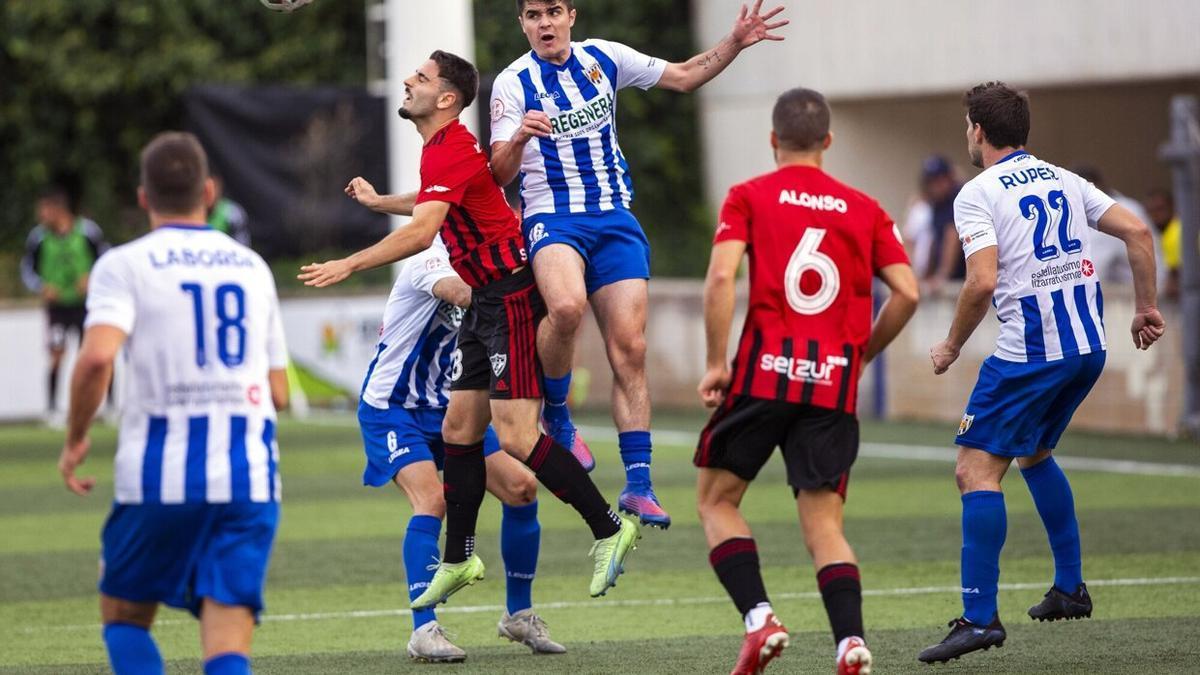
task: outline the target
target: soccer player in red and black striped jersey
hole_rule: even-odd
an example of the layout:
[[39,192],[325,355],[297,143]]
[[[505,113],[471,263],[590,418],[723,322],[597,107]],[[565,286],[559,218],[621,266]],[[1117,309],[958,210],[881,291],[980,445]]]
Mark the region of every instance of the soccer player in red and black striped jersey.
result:
[[[777,446],[782,449],[789,483],[796,496],[801,523],[838,648],[837,673],[869,673],[871,656],[863,639],[860,579],[855,557],[842,532],[842,514],[849,472],[858,451],[857,384],[862,368],[896,336],[915,311],[919,289],[893,221],[873,199],[824,173],[821,156],[831,143],[829,108],[821,93],[794,88],[781,95],[774,106],[771,140],[778,169],[731,188],[721,213],[704,291],[708,368],[698,390],[706,406],[717,408],[702,434],[693,461],[699,467],[698,506],[710,550],[710,562],[744,619],[748,633],[734,673],[758,672],[787,645],[787,633],[773,613],[761,577],[756,546],[738,506],[748,486]],[[732,369],[727,362],[728,339],[734,308],[734,280],[743,255],[749,255],[750,284],[749,309]],[[872,326],[872,287],[877,276],[892,290]]]
[[546,311],[527,260],[519,223],[506,201],[474,136],[457,119],[476,96],[479,77],[474,65],[452,54],[437,50],[405,82],[406,99],[398,114],[412,121],[425,142],[422,154],[420,191],[402,195],[378,195],[362,177],[352,180],[345,192],[373,210],[413,217],[376,244],[343,259],[304,266],[299,276],[307,285],[323,287],[343,280],[353,273],[401,260],[429,247],[439,231],[448,249],[452,267],[472,289],[471,303],[463,321],[451,366],[451,395],[443,424],[446,542],[441,565],[423,595],[413,600],[412,609],[427,609],[483,576],[483,563],[474,552],[475,525],[487,480],[482,441],[489,421],[493,424],[503,450],[526,463],[544,486],[579,512],[596,538],[591,594],[598,597],[613,585],[638,535],[635,523],[615,514],[573,454],[537,430],[542,394],[536,335]]

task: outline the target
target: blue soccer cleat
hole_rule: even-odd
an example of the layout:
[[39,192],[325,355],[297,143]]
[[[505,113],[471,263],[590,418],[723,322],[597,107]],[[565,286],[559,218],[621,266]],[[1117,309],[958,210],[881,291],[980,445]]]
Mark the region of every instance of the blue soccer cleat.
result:
[[618,503],[620,511],[638,517],[641,524],[665,529],[669,528],[671,521],[670,517],[661,506],[653,490],[652,486],[648,483],[629,483],[619,497]]
[[569,450],[585,470],[590,473],[595,467],[595,459],[588,447],[569,418],[558,424],[553,424],[544,415],[541,420],[544,431],[553,438],[555,442]]

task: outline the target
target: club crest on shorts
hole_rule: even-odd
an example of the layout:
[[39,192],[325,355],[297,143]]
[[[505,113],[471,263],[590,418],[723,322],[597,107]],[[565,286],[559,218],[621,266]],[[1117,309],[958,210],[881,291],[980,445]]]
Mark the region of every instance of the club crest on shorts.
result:
[[972,426],[975,415],[973,414],[964,414],[959,426],[958,435],[961,435],[967,432]]
[[491,354],[489,357],[493,372],[496,377],[500,377],[506,368],[507,362],[507,354]]

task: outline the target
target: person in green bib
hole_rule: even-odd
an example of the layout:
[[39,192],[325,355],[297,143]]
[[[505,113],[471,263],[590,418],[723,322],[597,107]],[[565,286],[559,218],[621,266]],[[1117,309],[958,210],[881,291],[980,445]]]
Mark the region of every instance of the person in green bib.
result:
[[36,207],[38,223],[29,234],[21,264],[22,279],[30,291],[40,295],[47,310],[47,343],[50,359],[50,367],[48,375],[49,410],[52,414],[56,408],[58,372],[69,334],[73,331],[81,336],[84,321],[88,276],[95,261],[108,247],[97,224],[91,220],[76,214],[68,190],[59,186],[50,186],[39,195]]
[[224,195],[223,180],[215,172],[209,174],[214,182],[217,197],[209,213],[207,222],[209,226],[218,231],[225,233],[244,246],[250,246],[250,233],[247,214],[241,205]]

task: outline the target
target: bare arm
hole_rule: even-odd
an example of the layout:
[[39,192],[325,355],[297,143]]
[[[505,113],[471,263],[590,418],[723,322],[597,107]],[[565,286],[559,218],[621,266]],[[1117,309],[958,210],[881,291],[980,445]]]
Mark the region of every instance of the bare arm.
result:
[[405,225],[394,230],[379,242],[346,258],[303,266],[297,278],[309,286],[324,287],[343,281],[353,273],[370,269],[401,260],[429,247],[445,220],[449,207],[448,202],[430,201],[417,205],[413,210],[413,220]]
[[1128,209],[1115,203],[1099,219],[1098,224],[1101,232],[1121,239],[1125,244],[1133,275],[1136,307],[1131,332],[1135,346],[1139,349],[1146,349],[1163,335],[1165,324],[1157,308],[1156,265],[1153,240],[1147,225]]
[[763,0],[757,0],[751,11],[744,4],[732,30],[716,46],[682,63],[671,63],[667,65],[657,85],[662,88],[683,92],[691,92],[714,78],[724,70],[742,50],[764,40],[783,41],[783,36],[774,35],[769,32],[789,24],[787,19],[771,23],[767,22],[785,9],[782,5],[764,14],[759,14]]
[[373,211],[395,215],[412,216],[418,192],[412,192],[395,195],[379,195],[371,183],[360,177],[354,177],[344,190],[347,195]]
[[90,448],[89,430],[93,419],[103,400],[112,376],[113,363],[127,336],[121,329],[107,325],[97,325],[86,329],[71,380],[67,437],[59,459],[58,467],[67,488],[76,494],[85,495],[95,486],[94,477],[77,478],[74,474],[77,467],[83,463]]
[[886,266],[879,271],[879,276],[890,289],[890,295],[881,308],[873,325],[863,359],[864,366],[871,361],[891,343],[915,313],[919,299],[918,282],[910,265],[899,263]]
[[436,282],[432,289],[432,294],[440,300],[465,309],[469,307],[471,302],[471,288],[457,276],[448,276]]
[[958,299],[954,318],[947,338],[933,347],[930,352],[935,374],[943,374],[958,357],[962,347],[976,329],[986,314],[997,283],[998,269],[998,250],[996,246],[989,246],[972,254],[966,261],[966,278]]
[[268,380],[272,399],[275,409],[279,411],[286,409],[289,403],[289,385],[286,369],[271,369],[268,373]]
[[705,405],[709,407],[717,406],[723,401],[731,380],[727,357],[728,341],[735,304],[735,285],[737,271],[746,249],[746,242],[731,240],[714,245],[704,286],[704,313],[706,336],[706,373],[699,384],[698,391]]

